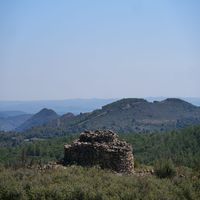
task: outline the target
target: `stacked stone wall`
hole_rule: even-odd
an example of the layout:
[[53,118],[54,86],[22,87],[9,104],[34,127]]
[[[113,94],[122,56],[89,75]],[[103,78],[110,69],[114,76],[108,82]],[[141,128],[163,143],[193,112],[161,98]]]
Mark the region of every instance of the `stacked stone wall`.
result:
[[110,169],[117,172],[122,173],[132,173],[134,168],[134,160],[132,152],[132,148],[129,144],[124,141],[119,140],[117,134],[111,131],[86,131],[83,133],[81,133],[79,139],[74,141],[71,145],[64,145],[64,161],[65,165],[72,164],[76,164],[84,166],[92,166],[97,165],[104,169]]

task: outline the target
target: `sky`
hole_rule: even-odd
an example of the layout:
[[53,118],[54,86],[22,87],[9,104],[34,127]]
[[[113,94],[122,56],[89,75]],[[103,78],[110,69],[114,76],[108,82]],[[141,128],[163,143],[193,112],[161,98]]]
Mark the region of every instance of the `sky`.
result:
[[0,0],[0,100],[40,100],[82,98],[114,98],[159,96],[170,97],[200,97],[200,1],[196,0],[122,0],[57,0]]

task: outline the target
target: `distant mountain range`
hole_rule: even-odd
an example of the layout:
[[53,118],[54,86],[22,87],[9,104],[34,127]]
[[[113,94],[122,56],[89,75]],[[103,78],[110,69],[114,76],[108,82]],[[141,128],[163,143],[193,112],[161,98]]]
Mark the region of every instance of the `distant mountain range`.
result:
[[18,110],[27,113],[34,114],[36,113],[40,110],[44,108],[48,108],[53,110],[56,112],[61,115],[70,112],[74,114],[79,114],[81,113],[90,112],[96,109],[100,108],[104,105],[108,104],[117,100],[118,99],[69,99],[65,100],[50,100],[44,101],[46,100],[40,101],[0,101],[0,112],[3,111],[13,111]]
[[[44,108],[48,108],[54,110],[59,114],[61,115],[69,112],[74,114],[78,114],[88,112],[90,112],[94,110],[102,107],[102,106],[112,102],[116,100],[114,99],[69,99],[67,100],[62,100],[34,101],[0,101],[0,131],[2,130],[6,131],[21,130],[25,130],[33,124],[34,126],[38,125],[43,124],[44,120],[41,120],[41,124],[38,120],[31,119],[31,121],[27,122],[24,125],[23,123],[33,115]],[[30,122],[33,120],[35,122]]]
[[9,131],[15,130],[18,127],[22,124],[32,116],[31,114],[27,114],[23,112],[19,111],[7,111],[3,112],[0,112],[0,130]]
[[[48,108],[53,110],[59,114],[61,115],[69,112],[74,114],[78,114],[88,112],[90,112],[96,109],[100,109],[103,106],[116,101],[120,99],[99,99],[95,98],[93,99],[77,99],[57,100],[37,101],[0,101],[0,112],[5,111],[19,111],[31,114],[34,114],[44,108]],[[182,99],[197,106],[200,106],[200,98],[184,98]],[[151,102],[155,101],[153,100],[161,101],[167,98],[163,97],[146,97],[145,99]]]
[[35,126],[43,125],[40,129],[53,128],[53,129],[58,128],[67,132],[71,133],[75,133],[80,132],[87,129],[89,130],[100,129],[111,129],[120,133],[145,132],[152,132],[156,131],[160,132],[182,128],[187,126],[200,124],[200,107],[191,104],[183,100],[175,98],[170,98],[160,101],[149,102],[144,99],[129,98],[127,99],[123,99],[106,105],[99,109],[92,111],[93,112],[82,113],[76,116],[71,113],[68,113],[59,117],[54,111],[45,109],[34,115],[20,126],[17,130],[23,131]]
[[22,111],[0,111],[0,118],[14,117],[15,116],[23,115],[28,114]]

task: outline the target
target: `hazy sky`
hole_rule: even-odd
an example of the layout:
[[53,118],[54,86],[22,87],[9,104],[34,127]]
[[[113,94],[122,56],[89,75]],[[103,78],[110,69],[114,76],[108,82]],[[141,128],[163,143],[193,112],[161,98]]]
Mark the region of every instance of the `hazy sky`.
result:
[[79,0],[0,0],[0,100],[28,100],[51,99],[82,98],[112,98],[157,96],[200,97],[200,0],[121,0]]

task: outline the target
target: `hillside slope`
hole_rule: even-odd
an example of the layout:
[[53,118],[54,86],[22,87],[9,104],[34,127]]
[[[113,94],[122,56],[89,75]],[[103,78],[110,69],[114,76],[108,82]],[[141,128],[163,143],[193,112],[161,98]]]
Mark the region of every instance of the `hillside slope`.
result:
[[29,119],[22,124],[18,127],[15,129],[18,131],[24,131],[33,127],[44,125],[58,118],[59,116],[56,112],[50,109],[47,109],[45,108],[43,109],[34,115]]
[[187,127],[187,126],[200,124],[200,108],[191,104],[180,99],[171,98],[161,101],[155,101],[152,103],[147,101],[143,99],[138,99],[131,98],[127,99],[123,99],[107,105],[102,107],[102,109],[96,110],[90,113],[84,113],[63,121],[57,126],[63,128],[69,132],[80,132],[86,129],[90,130],[99,129],[111,129],[118,132],[122,133],[124,132],[128,133],[133,132],[142,132],[165,131],[177,129]]

